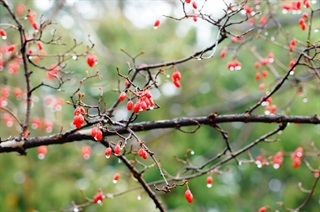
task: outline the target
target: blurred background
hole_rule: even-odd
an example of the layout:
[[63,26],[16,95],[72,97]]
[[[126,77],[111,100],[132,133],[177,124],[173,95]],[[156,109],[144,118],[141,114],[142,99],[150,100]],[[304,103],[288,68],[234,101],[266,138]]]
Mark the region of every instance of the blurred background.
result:
[[[54,32],[61,37],[61,42],[66,45],[43,45],[47,55],[64,52],[74,44],[73,39],[84,44],[75,49],[75,52],[85,52],[91,41],[96,45],[92,51],[98,58],[98,64],[92,68],[87,65],[86,56],[68,60],[65,69],[61,72],[70,79],[61,89],[55,90],[44,87],[34,93],[32,117],[48,121],[53,124],[51,130],[41,126],[30,128],[30,136],[44,136],[74,128],[72,124],[74,108],[66,103],[79,85],[79,81],[86,76],[86,70],[90,75],[99,70],[103,77],[87,80],[81,88],[81,92],[85,93],[84,102],[95,105],[102,90],[107,109],[120,95],[115,90],[124,88],[124,80],[118,77],[115,67],[119,66],[122,73],[127,73],[130,60],[120,49],[122,48],[132,55],[137,55],[143,50],[144,54],[137,58],[136,64],[151,64],[174,60],[186,57],[213,44],[218,33],[217,28],[199,19],[196,23],[190,19],[178,21],[162,16],[166,15],[179,18],[183,15],[179,1],[132,1],[128,0],[108,1],[98,1],[66,0],[58,11],[55,10],[62,2],[49,0],[35,0],[31,1],[9,1],[14,11],[22,2],[26,7],[20,18],[30,36],[34,30],[24,18],[28,9],[36,12],[36,21],[45,20],[53,15],[53,24],[48,27],[43,35],[43,40],[49,40]],[[252,40],[238,51],[239,44],[232,42],[230,37],[219,45],[213,58],[206,60],[194,60],[175,66],[182,73],[181,88],[175,88],[171,81],[172,68],[165,68],[165,72],[158,77],[159,89],[152,89],[153,98],[161,108],[141,113],[136,121],[158,120],[189,116],[206,116],[214,111],[220,114],[234,114],[241,113],[257,102],[264,93],[276,86],[277,78],[271,69],[275,69],[281,77],[285,74],[291,58],[283,47],[294,37],[301,46],[307,38],[306,32],[302,33],[298,24],[299,14],[285,14],[275,1],[271,1],[274,5],[276,15],[284,21],[281,29],[270,26],[266,31],[258,31],[264,38]],[[58,211],[72,208],[71,202],[86,202],[80,190],[91,199],[100,187],[104,193],[116,194],[139,185],[134,181],[126,167],[114,157],[108,159],[104,157],[104,147],[91,141],[82,141],[59,145],[48,146],[48,152],[44,159],[39,160],[36,148],[28,150],[28,156],[19,156],[15,153],[4,153],[0,155],[0,211]],[[213,174],[213,188],[206,188],[206,176],[190,180],[189,185],[194,197],[194,203],[188,204],[184,197],[185,187],[180,187],[167,194],[157,193],[169,211],[257,211],[262,205],[268,205],[274,209],[280,209],[277,203],[282,201],[289,207],[295,208],[304,201],[307,195],[299,190],[297,186],[300,181],[305,189],[310,189],[315,177],[304,163],[298,169],[293,169],[290,155],[297,147],[302,146],[307,154],[305,158],[314,169],[319,167],[319,160],[311,144],[319,149],[320,126],[316,125],[290,124],[283,133],[273,137],[279,140],[269,143],[261,143],[250,151],[253,157],[261,155],[269,159],[279,151],[284,151],[284,161],[281,168],[275,170],[271,165],[259,168],[253,163],[245,163],[238,167],[234,160],[221,167],[222,174]],[[156,155],[165,171],[173,176],[183,171],[184,165],[175,160],[174,157],[183,158],[188,150],[193,150],[187,154],[193,164],[200,165],[220,152],[225,148],[225,143],[219,132],[210,127],[202,126],[194,135],[175,130],[156,130],[137,134]],[[273,102],[277,107],[277,114],[310,116],[320,112],[319,91],[319,81],[312,79],[298,84],[292,79],[273,98]],[[83,211],[157,211],[153,202],[142,189],[137,189],[104,201],[102,205],[91,205]],[[221,125],[228,133],[234,151],[248,144],[264,134],[276,128],[275,124],[259,124],[225,123]],[[25,85],[22,66],[16,74],[10,74],[5,68],[0,73],[0,88],[8,87],[12,91]],[[258,81],[254,78],[258,70],[253,66],[259,56],[266,57],[271,51],[274,55],[274,62],[271,68],[266,66],[269,76]],[[8,124],[4,117],[5,112],[0,110],[1,122],[0,133],[1,139],[18,135],[19,129],[17,123]],[[8,98],[7,107],[23,120],[25,109],[23,99],[10,94]],[[223,16],[225,7],[223,1],[209,1],[204,11],[218,18]],[[57,86],[57,81],[47,79],[45,71],[30,66],[34,73],[31,77],[34,86],[42,82]],[[19,42],[19,34],[13,29],[9,29],[7,40],[0,39],[0,46]],[[304,211],[315,211],[319,206],[319,188],[304,209]],[[145,172],[145,180],[150,182],[162,179],[154,166]],[[121,103],[114,115],[116,120],[129,118],[125,103]],[[6,10],[0,5],[0,28],[6,27],[3,23],[13,23]],[[234,72],[227,70],[227,63],[236,57],[242,64],[242,69]],[[84,159],[81,153],[82,147],[87,145],[93,149],[89,159]],[[306,77],[308,73],[305,67],[297,67],[294,76]],[[236,34],[248,28],[247,23],[230,29]],[[40,64],[50,65],[55,63],[55,57],[49,57],[41,60]],[[114,173],[121,173],[121,178],[117,184],[113,184],[112,180]],[[319,32],[314,28],[311,37],[312,42],[319,38]],[[157,30],[153,29],[153,24],[158,18],[162,22]],[[220,59],[220,51],[227,47],[227,57]],[[264,114],[264,107],[259,107],[254,114]],[[314,26],[320,26],[319,16],[314,22]],[[142,77],[137,82],[141,87],[145,82]],[[238,159],[248,159],[248,154],[243,154]],[[265,90],[258,90],[261,83],[265,84]],[[111,137],[107,140],[118,141],[118,137]],[[194,130],[192,126],[184,130]]]

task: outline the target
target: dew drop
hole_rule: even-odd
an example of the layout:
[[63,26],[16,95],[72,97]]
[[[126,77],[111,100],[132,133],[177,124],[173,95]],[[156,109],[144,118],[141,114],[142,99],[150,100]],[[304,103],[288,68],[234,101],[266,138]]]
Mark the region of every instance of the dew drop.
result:
[[45,158],[45,154],[38,154],[38,159],[43,160]]
[[77,55],[73,55],[72,58],[73,60],[77,60],[78,56],[77,58]]
[[73,212],[79,212],[79,210],[76,206],[73,210]]
[[2,36],[2,39],[5,40],[7,39],[7,36]]
[[111,155],[106,155],[105,157],[108,159],[108,157],[109,159]]
[[303,98],[303,102],[306,103],[308,102],[308,98]]
[[139,196],[138,194],[137,199],[138,200],[140,201],[142,199],[140,194]]
[[280,165],[278,164],[273,164],[273,168],[275,169],[279,169]]
[[193,155],[195,154],[194,150],[191,150],[190,154]]
[[263,34],[266,36],[268,36],[268,32],[267,31]]
[[319,29],[315,29],[314,31],[315,33],[319,32]]
[[115,185],[118,181],[119,180],[113,180],[113,182]]
[[207,187],[210,188],[212,187],[212,184],[207,184]]

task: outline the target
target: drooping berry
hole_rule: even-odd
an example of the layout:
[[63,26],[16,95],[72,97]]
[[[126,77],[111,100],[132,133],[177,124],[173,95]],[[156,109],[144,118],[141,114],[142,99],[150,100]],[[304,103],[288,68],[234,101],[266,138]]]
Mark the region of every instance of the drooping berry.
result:
[[119,144],[117,144],[114,148],[114,153],[116,156],[120,154],[121,152],[121,148]]
[[134,105],[134,112],[137,113],[140,111],[141,106],[140,102],[136,102]]
[[4,30],[0,29],[0,35],[4,41],[7,37],[6,32]]
[[38,157],[40,160],[44,159],[46,154],[47,154],[47,147],[43,145],[44,146],[39,146],[38,149]]
[[15,49],[15,45],[14,44],[9,46],[8,45],[7,51],[9,52],[13,52]]
[[79,114],[74,116],[73,125],[76,125],[74,126],[78,129],[80,129],[82,125],[84,122],[84,118],[82,114]]
[[82,149],[82,157],[86,160],[88,160],[90,158],[91,152],[92,151],[91,147],[86,145],[87,146],[83,146]]
[[268,71],[264,70],[263,72],[262,70],[262,75],[264,78],[268,77]]
[[263,207],[262,207],[257,211],[260,212],[266,212],[267,210],[265,206]]
[[130,111],[132,110],[133,106],[133,102],[131,100],[127,102],[127,110]]
[[158,18],[154,23],[154,29],[157,29],[158,28],[160,24],[160,20]]
[[258,71],[258,73],[256,73],[255,78],[256,80],[260,80],[261,79],[261,75]]
[[212,176],[208,176],[206,180],[207,184],[207,187],[210,188],[212,187],[212,180],[213,182]]
[[97,58],[93,53],[89,53],[88,57],[87,58],[87,64],[91,67],[92,67],[96,64],[98,63],[98,59]]
[[197,9],[197,5],[195,1],[193,1],[192,4],[193,8],[196,9]]
[[223,58],[226,56],[227,52],[227,50],[225,48],[221,50],[223,51],[220,52],[220,57]]
[[122,101],[126,98],[126,93],[125,92],[121,92],[120,97],[119,95],[119,100]]
[[107,148],[106,149],[105,154],[106,158],[110,158],[112,151],[113,150],[109,147]]
[[38,41],[37,44],[39,50],[42,50],[43,49],[43,45],[41,41]]
[[185,192],[185,197],[189,203],[192,203],[193,199],[193,196],[190,190],[188,188]]
[[294,158],[293,161],[293,168],[295,169],[299,167],[300,167],[301,163],[301,159],[299,158]]
[[118,173],[116,173],[113,178],[113,183],[116,184],[120,178],[120,174]]
[[277,152],[273,159],[273,167],[276,169],[280,168],[282,166],[283,158],[283,154],[280,150],[279,152]]

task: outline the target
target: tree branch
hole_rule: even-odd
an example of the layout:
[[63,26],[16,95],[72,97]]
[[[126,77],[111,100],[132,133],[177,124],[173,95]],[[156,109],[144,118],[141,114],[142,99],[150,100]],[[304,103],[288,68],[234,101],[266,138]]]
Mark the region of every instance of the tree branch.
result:
[[[230,115],[224,115],[212,114],[208,116],[194,117],[185,117],[168,120],[149,121],[129,124],[128,127],[135,132],[169,128],[177,128],[186,126],[205,125],[210,125],[218,123],[238,122],[249,123],[290,123],[313,124],[320,124],[320,119],[318,115],[310,116],[295,116],[273,115],[268,116],[264,115],[228,114]],[[57,134],[48,136],[26,138],[21,148],[11,147],[7,144],[13,141],[19,141],[19,137],[16,137],[4,140],[0,145],[0,153],[5,152],[21,151],[21,149],[27,149],[43,145],[47,145],[60,144],[83,140],[94,140],[91,134],[91,129],[83,129],[81,130],[72,130]],[[129,133],[125,126],[110,126],[106,132],[102,132],[104,137],[118,134]]]

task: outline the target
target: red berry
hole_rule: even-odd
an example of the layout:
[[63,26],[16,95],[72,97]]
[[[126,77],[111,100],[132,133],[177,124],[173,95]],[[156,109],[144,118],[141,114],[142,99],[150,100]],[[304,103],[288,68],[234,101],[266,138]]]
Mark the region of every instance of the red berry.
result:
[[226,56],[227,52],[225,48],[223,49],[222,50],[220,54],[220,57],[223,58]]
[[96,56],[91,53],[90,52],[87,58],[87,64],[91,67],[93,67],[96,63],[97,65],[98,60]]
[[185,197],[189,203],[192,203],[193,199],[193,196],[190,190],[188,188],[185,192]]
[[133,106],[133,102],[131,100],[127,102],[127,110],[130,111],[132,110]]
[[6,39],[6,32],[4,30],[0,29],[0,36],[4,39]]
[[265,88],[265,84],[263,83],[262,82],[259,86],[259,90],[264,90]]
[[303,32],[306,28],[306,24],[304,22],[301,26],[301,30],[302,28]]
[[43,49],[43,45],[42,42],[38,41],[40,42],[37,42],[38,49],[41,50]]
[[174,85],[178,88],[182,87],[181,86],[180,82],[178,81],[173,81]]
[[121,92],[120,97],[119,95],[119,100],[122,101],[126,98],[126,93],[125,92]]
[[160,20],[158,19],[157,19],[154,24],[154,29],[157,29],[160,24]]
[[112,154],[112,150],[109,146],[108,148],[106,148],[105,154],[106,158],[110,158],[111,152]]
[[172,80],[174,81],[181,80],[181,73],[179,71],[175,71],[172,75]]
[[81,127],[84,122],[84,118],[82,114],[77,114],[79,115],[75,115],[74,118],[73,123],[76,127],[77,129],[81,128]]
[[301,25],[305,24],[305,22],[303,18],[300,18],[299,21],[300,26]]
[[87,146],[83,146],[82,149],[82,157],[87,160],[88,159],[90,158],[91,151],[92,151],[91,147],[86,145]]
[[190,0],[185,0],[186,3],[190,3],[192,1]]
[[197,16],[195,14],[193,17],[193,21],[196,22],[197,22]]
[[141,106],[140,102],[136,102],[134,105],[134,112],[137,113],[140,111]]
[[299,158],[294,158],[293,161],[293,167],[294,169],[298,168],[301,164],[301,159]]
[[261,20],[260,18],[260,22],[263,26],[264,25],[267,23],[268,19],[268,17],[266,16],[262,16]]
[[261,64],[261,63],[257,61],[257,63],[256,61],[254,65],[256,69],[260,68]]
[[244,7],[243,5],[243,8],[246,12],[249,16],[252,12],[252,11],[251,7],[245,5]]
[[268,78],[268,71],[264,70],[263,72],[262,70],[262,76],[266,78],[267,76]]
[[120,174],[118,173],[116,173],[113,178],[113,183],[117,183],[120,177]]
[[306,8],[309,8],[310,6],[310,2],[308,1],[304,1],[304,4]]
[[116,156],[120,154],[121,152],[121,148],[119,144],[117,144],[114,148],[114,153]]
[[197,5],[195,1],[193,1],[192,4],[193,8],[196,9],[197,9]]
[[38,149],[38,158],[40,159],[44,159],[46,154],[47,154],[47,147],[43,145],[41,146],[39,146]]
[[260,73],[256,73],[255,78],[256,80],[260,80],[261,78],[261,74]]
[[262,207],[257,211],[260,212],[266,212],[267,211],[266,207]]
[[7,51],[10,52],[14,51],[15,49],[15,45],[14,44],[9,46],[8,45]]
[[210,188],[212,187],[212,180],[213,182],[212,176],[208,176],[206,180],[207,184],[207,187]]
[[304,19],[308,19],[309,16],[308,13],[303,13],[302,16]]
[[38,31],[39,29],[38,24],[35,22],[33,22],[32,25],[35,31]]

